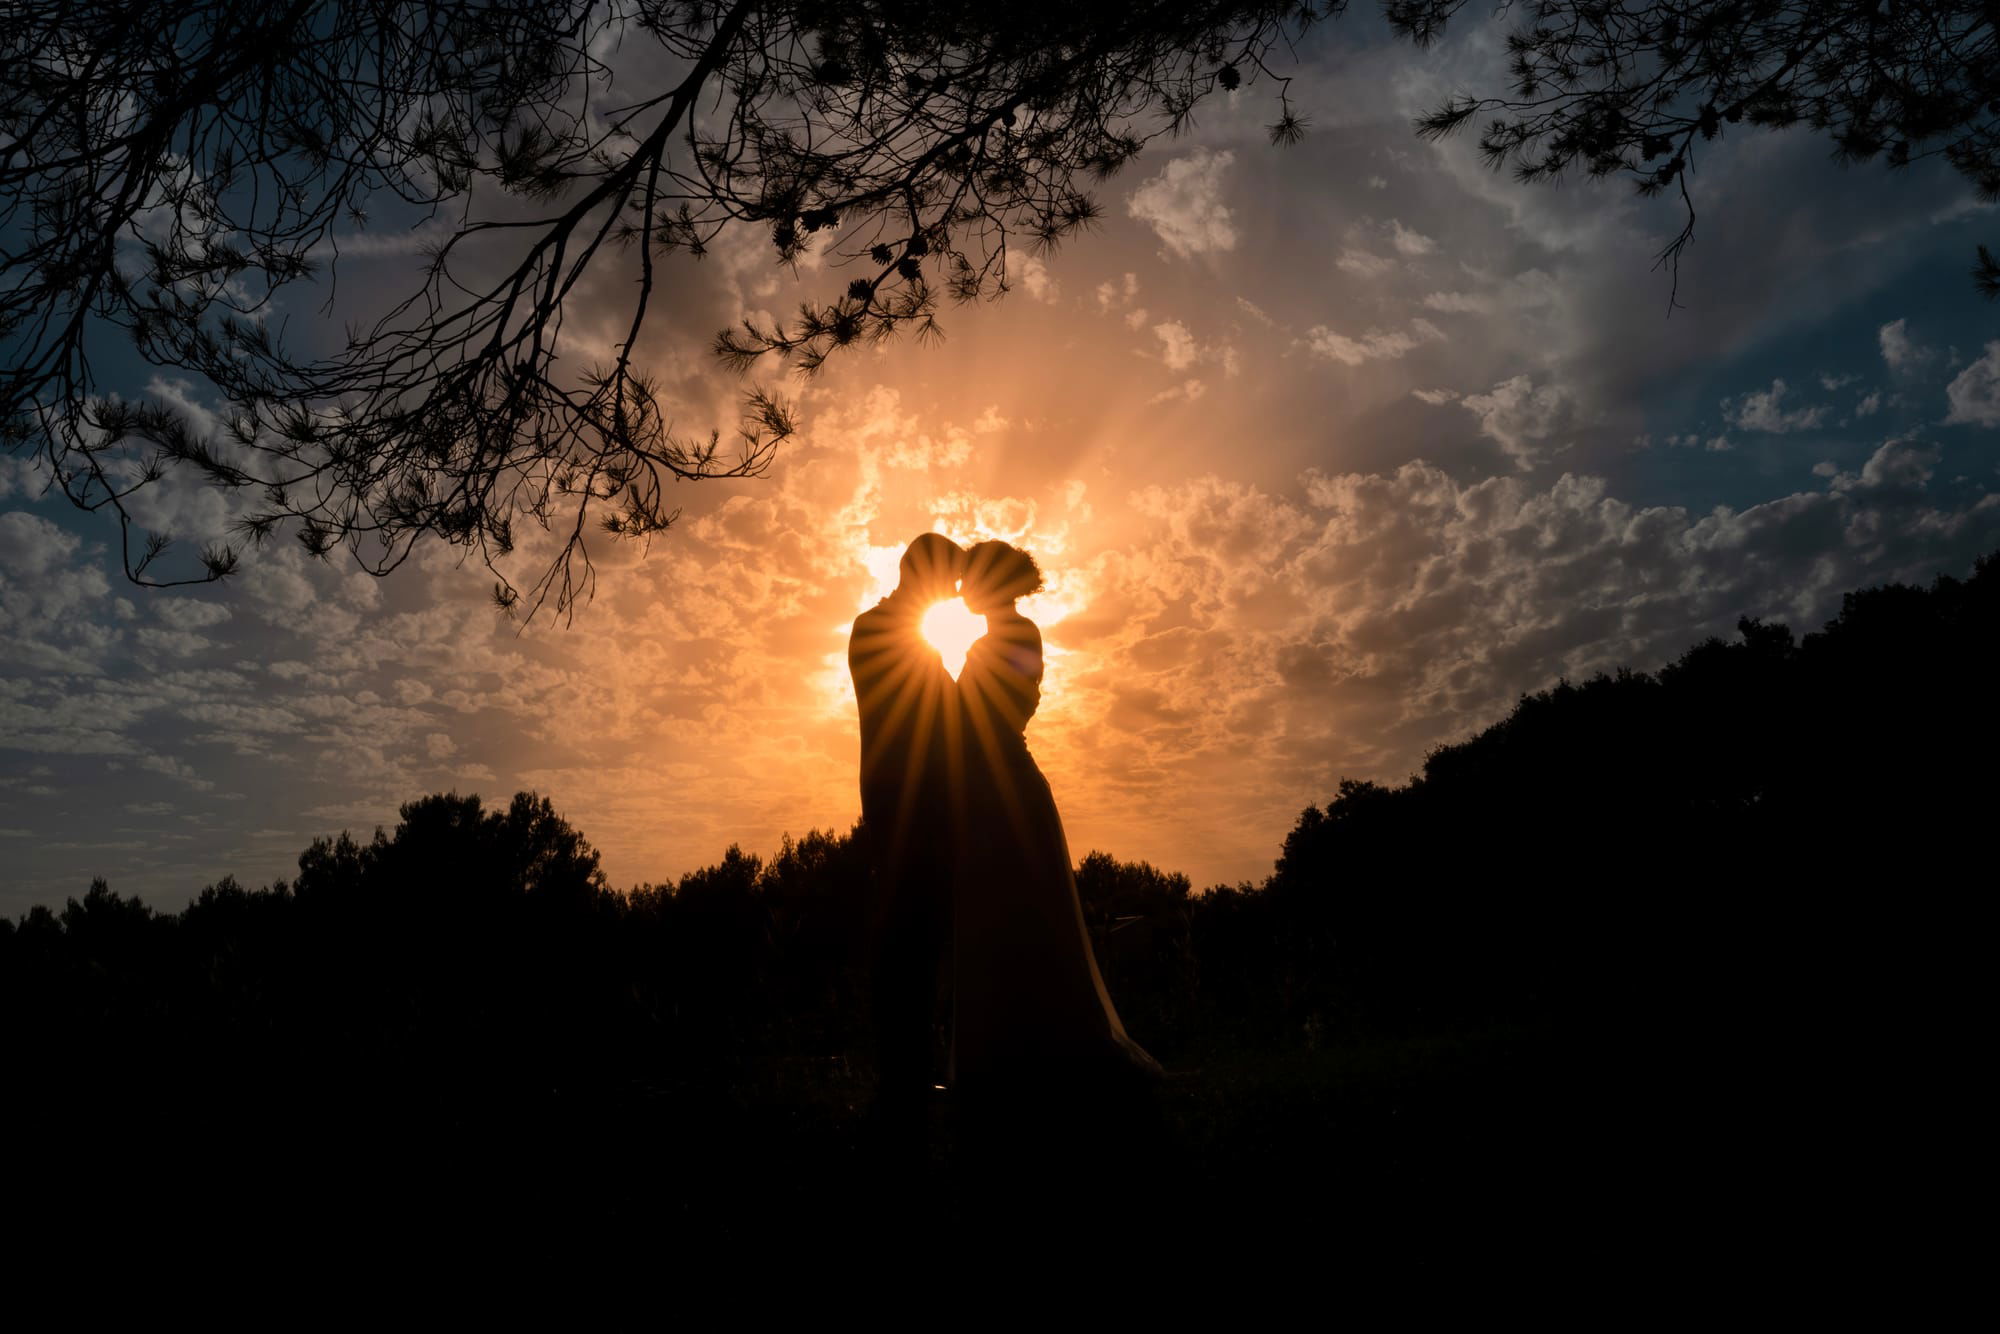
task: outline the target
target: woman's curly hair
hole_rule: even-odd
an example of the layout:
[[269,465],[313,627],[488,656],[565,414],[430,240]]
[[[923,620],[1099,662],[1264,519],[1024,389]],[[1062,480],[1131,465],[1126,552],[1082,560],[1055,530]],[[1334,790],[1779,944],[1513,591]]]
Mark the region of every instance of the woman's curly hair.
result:
[[996,598],[1010,600],[1031,595],[1046,586],[1043,574],[1032,554],[1004,542],[990,540],[975,544],[968,551],[964,586],[989,592]]

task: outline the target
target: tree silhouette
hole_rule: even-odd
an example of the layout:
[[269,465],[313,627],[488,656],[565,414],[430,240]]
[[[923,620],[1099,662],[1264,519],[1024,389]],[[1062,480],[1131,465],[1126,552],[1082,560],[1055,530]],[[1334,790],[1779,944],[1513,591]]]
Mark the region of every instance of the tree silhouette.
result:
[[[1624,175],[1644,196],[1676,191],[1684,204],[1685,224],[1659,255],[1673,269],[1694,234],[1696,211],[1689,180],[1702,146],[1741,124],[1771,129],[1804,125],[1830,139],[1837,161],[1862,164],[1882,157],[1896,170],[1929,157],[1943,157],[1988,200],[2000,199],[2000,25],[1986,0],[1924,0],[1883,6],[1875,0],[1671,0],[1633,4],[1578,0],[1538,0],[1508,38],[1512,97],[1457,95],[1417,121],[1419,132],[1435,139],[1489,112],[1497,113],[1480,132],[1480,150],[1493,169],[1511,168],[1519,181],[1554,181],[1576,168],[1593,177]],[[1465,0],[1389,0],[1386,11],[1394,27],[1423,45],[1436,39]],[[1985,296],[2000,294],[2000,262],[1982,245],[1972,275]]]
[[[0,430],[39,451],[70,501],[120,516],[128,576],[148,585],[221,579],[237,566],[240,542],[203,551],[198,569],[172,576],[156,565],[170,538],[135,531],[128,497],[176,466],[257,497],[240,540],[290,533],[317,557],[343,549],[374,574],[393,570],[427,537],[466,547],[497,573],[496,598],[511,608],[523,594],[495,564],[515,548],[517,521],[553,531],[558,549],[526,603],[566,611],[591,590],[590,535],[645,539],[673,523],[672,482],[761,472],[792,425],[781,405],[753,390],[740,441],[680,431],[640,348],[663,260],[704,251],[726,227],[761,227],[782,265],[821,245],[851,277],[787,321],[723,332],[716,349],[739,366],[771,353],[811,370],[837,349],[909,327],[935,334],[940,294],[962,302],[1005,291],[1019,249],[1047,250],[1096,216],[1086,186],[1115,172],[1157,134],[1182,127],[1204,96],[1269,76],[1278,90],[1273,139],[1295,139],[1302,125],[1266,58],[1276,45],[1341,7],[1312,0],[1159,0],[1105,9],[1041,0],[999,7],[967,0],[649,0],[605,7],[576,0],[387,0],[334,7],[227,0],[41,2],[10,5],[0,19],[0,230],[0,330],[18,349],[0,378]],[[298,283],[331,281],[343,240],[335,225],[370,219],[434,228],[419,287],[331,349],[287,345],[281,298]],[[213,431],[171,404],[127,401],[106,390],[97,367],[121,333],[153,364],[196,373],[226,404]],[[595,265],[633,268],[632,302],[610,347],[586,362],[564,334],[564,303]]]

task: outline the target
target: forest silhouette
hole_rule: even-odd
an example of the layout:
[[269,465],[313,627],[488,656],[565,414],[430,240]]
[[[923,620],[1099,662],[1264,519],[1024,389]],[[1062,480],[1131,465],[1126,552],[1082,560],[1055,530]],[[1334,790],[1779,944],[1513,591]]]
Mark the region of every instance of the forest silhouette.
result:
[[[1266,881],[1196,891],[1185,876],[1092,851],[1076,874],[1097,957],[1129,1028],[1170,1070],[1157,1124],[1081,1127],[1093,1227],[1267,1249],[1337,1238],[1383,1246],[1448,1225],[1518,1246],[1559,1235],[1579,1246],[1618,1198],[1624,1247],[1663,1244],[1698,1210],[1710,1240],[1751,1229],[1756,1200],[1804,1216],[1891,1206],[1909,1175],[1943,1168],[1934,1128],[1971,1115],[1965,1055],[1979,969],[1972,913],[1992,810],[2000,554],[1965,578],[1854,591],[1816,634],[1748,619],[1655,672],[1622,671],[1525,695],[1499,724],[1434,752],[1404,786],[1348,781],[1297,819]],[[83,897],[0,924],[0,968],[17,1188],[41,1190],[51,1217],[88,1215],[107,1190],[160,1222],[194,1207],[290,1229],[476,1235],[481,1226],[561,1231],[585,1217],[639,1245],[670,1236],[734,1245],[789,1236],[831,1246],[860,1219],[930,1229],[968,1175],[941,1095],[915,1196],[884,1187],[860,1115],[871,1081],[863,935],[866,830],[807,833],[766,860],[738,849],[672,883],[613,890],[589,844],[544,797],[522,792],[503,808],[451,793],[407,803],[394,831],[313,841],[292,880],[250,890],[225,877],[170,914],[93,883]],[[1853,1146],[1897,1142],[1897,1166]]]

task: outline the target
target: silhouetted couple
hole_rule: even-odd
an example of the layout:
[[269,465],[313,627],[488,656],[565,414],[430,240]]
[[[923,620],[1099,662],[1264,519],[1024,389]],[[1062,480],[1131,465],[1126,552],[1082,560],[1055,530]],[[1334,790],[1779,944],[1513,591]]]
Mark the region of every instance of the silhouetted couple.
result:
[[[883,1110],[891,1120],[919,1112],[935,1080],[934,1032],[949,1015],[948,1080],[960,1098],[1012,1101],[1023,1094],[1060,1100],[1142,1085],[1161,1073],[1157,1062],[1127,1036],[1099,973],[1083,917],[1063,827],[1050,789],[1026,744],[1024,732],[1039,703],[1043,669],[1041,632],[1014,604],[1042,586],[1042,574],[1030,555],[1003,542],[982,542],[965,551],[937,533],[925,533],[902,556],[899,587],[855,621],[848,654],[860,712],[862,807],[876,881],[873,987]],[[972,645],[955,683],[921,630],[925,612],[954,595],[987,621],[987,633]]]

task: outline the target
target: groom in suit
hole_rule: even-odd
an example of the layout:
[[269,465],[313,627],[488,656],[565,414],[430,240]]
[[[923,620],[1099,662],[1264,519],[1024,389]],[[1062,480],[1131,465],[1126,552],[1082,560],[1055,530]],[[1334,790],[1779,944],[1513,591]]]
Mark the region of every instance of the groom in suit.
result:
[[959,777],[953,771],[960,728],[955,686],[936,651],[921,635],[921,617],[937,602],[954,596],[966,556],[955,543],[935,532],[915,538],[901,558],[899,587],[854,621],[848,655],[860,716],[862,822],[875,878],[870,930],[873,1011],[880,1074],[879,1113],[895,1126],[918,1120],[935,1075],[933,1034],[942,1009],[940,992],[950,940],[953,805],[948,797]]

